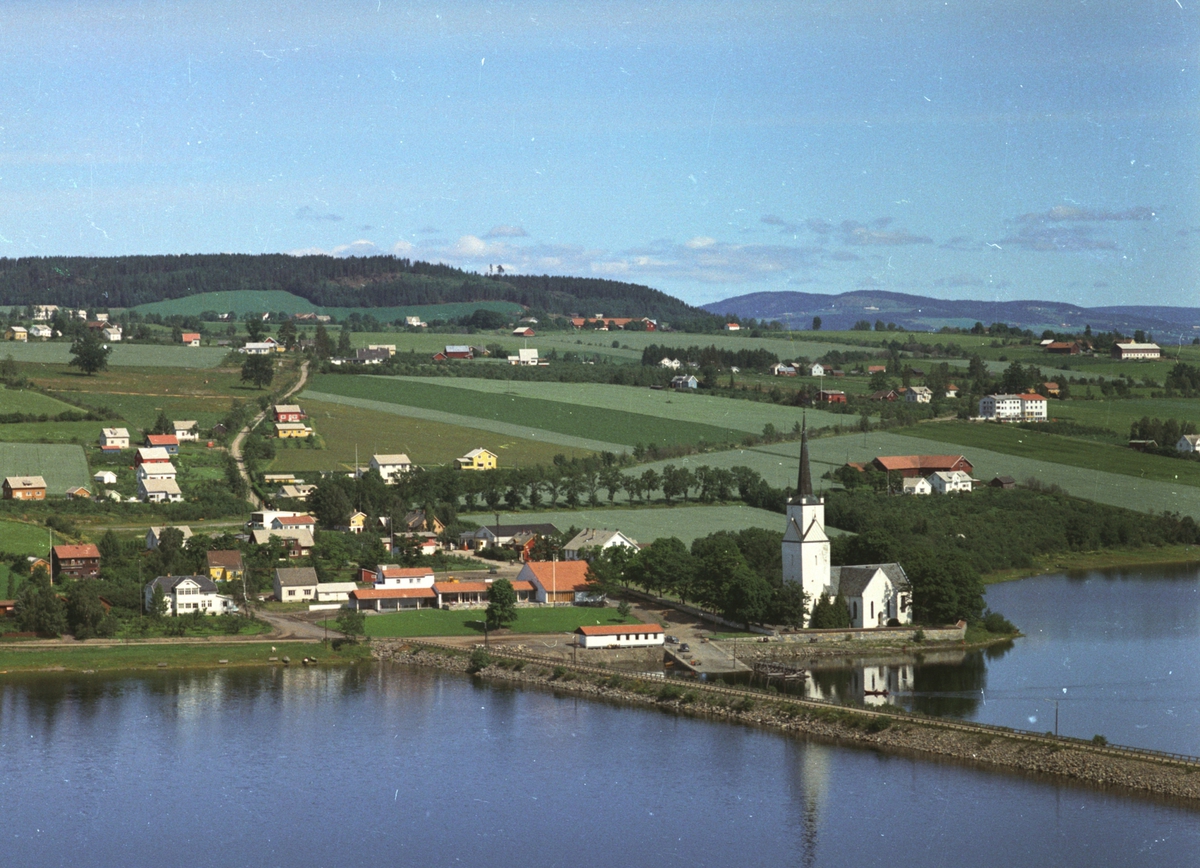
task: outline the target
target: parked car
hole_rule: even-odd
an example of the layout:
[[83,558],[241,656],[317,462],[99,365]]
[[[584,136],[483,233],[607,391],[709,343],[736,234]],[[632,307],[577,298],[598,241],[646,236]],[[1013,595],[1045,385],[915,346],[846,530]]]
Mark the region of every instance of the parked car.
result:
[[680,643],[677,637],[669,635],[668,634],[665,638],[666,643],[674,645]]
[[690,647],[688,643],[684,643],[679,646],[679,651],[682,653],[690,653]]

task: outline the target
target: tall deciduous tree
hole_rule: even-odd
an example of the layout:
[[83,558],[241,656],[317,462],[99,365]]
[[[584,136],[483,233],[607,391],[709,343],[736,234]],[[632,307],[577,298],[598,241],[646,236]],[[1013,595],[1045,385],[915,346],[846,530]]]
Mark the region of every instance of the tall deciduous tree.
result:
[[496,629],[515,622],[517,618],[517,611],[516,607],[517,599],[515,590],[509,580],[501,578],[492,583],[488,591],[488,604],[485,615],[489,629]]
[[273,359],[268,355],[248,355],[243,363],[241,373],[241,381],[251,383],[260,389],[270,385],[274,377],[274,368]]
[[88,329],[82,336],[75,340],[70,349],[71,359],[68,364],[79,369],[89,376],[101,371],[106,370],[111,349],[102,342],[100,334],[96,330]]

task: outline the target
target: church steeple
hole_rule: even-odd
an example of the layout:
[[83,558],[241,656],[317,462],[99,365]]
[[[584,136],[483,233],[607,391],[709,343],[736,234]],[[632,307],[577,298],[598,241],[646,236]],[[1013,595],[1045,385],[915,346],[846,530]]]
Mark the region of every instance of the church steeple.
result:
[[806,417],[802,423],[800,459],[797,492],[797,499],[810,498],[814,495],[813,490],[806,424]]

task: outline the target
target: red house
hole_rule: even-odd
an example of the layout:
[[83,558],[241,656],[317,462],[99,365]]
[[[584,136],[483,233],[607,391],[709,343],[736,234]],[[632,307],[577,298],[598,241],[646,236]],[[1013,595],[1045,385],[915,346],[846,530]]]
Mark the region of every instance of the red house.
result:
[[99,574],[100,553],[96,545],[90,544],[81,545],[61,545],[52,547],[52,579],[56,580],[62,576],[70,578],[95,578]]
[[817,392],[817,401],[827,403],[839,403],[843,404],[847,403],[847,397],[845,392],[840,390],[822,390]]
[[299,405],[274,405],[274,416],[276,422],[300,422],[308,418]]
[[178,454],[179,444],[176,435],[160,434],[148,434],[146,437],[146,446],[152,448],[161,448],[166,450],[168,454],[173,455]]

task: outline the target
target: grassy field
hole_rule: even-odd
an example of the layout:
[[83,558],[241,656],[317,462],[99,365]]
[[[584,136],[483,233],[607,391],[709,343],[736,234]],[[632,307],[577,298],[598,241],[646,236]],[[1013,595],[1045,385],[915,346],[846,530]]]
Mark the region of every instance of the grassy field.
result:
[[1133,398],[1129,399],[1085,400],[1075,399],[1050,403],[1048,412],[1052,418],[1073,421],[1083,425],[1102,427],[1113,431],[1122,443],[1129,436],[1131,424],[1145,417],[1164,419],[1172,418],[1200,423],[1200,400],[1179,398],[1171,399]]
[[[48,487],[48,496],[63,496],[69,487],[87,485],[91,482],[83,449],[76,445],[54,445],[39,443],[21,443],[5,442],[0,444],[0,477],[27,475],[40,475],[44,477]],[[97,434],[98,428],[97,423],[90,423]],[[3,426],[5,428],[27,426]]]
[[[424,609],[419,611],[368,615],[366,622],[367,635],[373,638],[392,638],[446,636],[483,636],[483,610],[450,610]],[[635,624],[640,622],[631,617],[622,618],[614,608],[566,607],[518,609],[518,620],[507,629],[509,633],[568,633],[583,625],[606,624]],[[328,622],[331,629],[336,625],[332,619]]]
[[606,409],[568,401],[516,396],[500,392],[508,383],[498,380],[496,393],[454,387],[453,381],[325,375],[316,377],[311,388],[316,391],[441,411],[448,409],[479,419],[479,427],[488,427],[488,422],[526,426],[582,438],[598,437],[608,441],[632,446],[638,443],[664,445],[735,441],[744,436],[744,432],[708,424],[664,419],[641,413]]
[[[160,368],[186,367],[191,368],[211,368],[217,366],[228,353],[226,349],[211,347],[192,348],[180,346],[120,343],[113,345],[108,361],[109,367],[124,367],[128,366]],[[0,356],[12,356],[15,361],[24,363],[65,364],[70,361],[70,342],[64,341],[38,343],[26,343],[6,342],[0,349]]]
[[221,660],[227,660],[229,666],[282,666],[282,663],[269,661],[268,657],[290,657],[294,667],[306,656],[316,657],[321,664],[337,664],[369,659],[369,649],[362,645],[343,645],[340,651],[318,644],[296,643],[276,643],[274,652],[270,644],[260,643],[210,641],[192,644],[178,643],[156,643],[100,646],[86,644],[58,647],[31,647],[16,643],[0,647],[0,674],[45,670],[65,671],[69,672],[203,668],[218,667]]
[[389,322],[409,316],[419,316],[426,320],[440,319],[449,320],[469,315],[478,309],[494,310],[505,313],[515,313],[521,310],[520,305],[512,302],[497,301],[376,308],[356,308],[320,307],[301,297],[281,290],[200,293],[191,296],[140,305],[135,309],[143,313],[158,313],[162,315],[199,315],[207,311],[225,312],[234,311],[240,316],[251,312],[322,313],[342,319],[352,313],[369,314],[382,322]]
[[1144,454],[1122,446],[1087,441],[1004,425],[963,422],[949,422],[924,425],[897,432],[954,445],[953,451],[981,448],[994,452],[1034,459],[1085,469],[1191,486],[1200,486],[1200,462]]
[[[552,523],[562,532],[573,526],[580,528],[617,529],[645,544],[663,537],[676,536],[689,545],[693,539],[722,530],[735,531],[751,527],[782,529],[784,521],[783,515],[742,505],[677,505],[669,507],[664,506],[566,509],[531,512],[501,512],[501,523]],[[494,516],[471,513],[462,517],[480,523],[494,523]]]
[[502,468],[551,464],[556,453],[571,457],[588,455],[593,451],[547,441],[516,437],[410,416],[399,405],[383,405],[398,412],[386,412],[304,397],[303,405],[309,416],[309,422],[322,437],[326,449],[286,448],[279,444],[271,470],[277,471],[351,470],[354,466],[356,446],[358,462],[365,466],[374,453],[406,453],[417,465],[445,465],[475,447],[484,446],[499,455]]
[[32,390],[18,390],[8,389],[0,386],[0,413],[14,413],[55,415],[65,412],[78,411],[78,408],[66,403]]
[[[447,383],[455,388],[485,393],[578,404],[599,409],[642,414],[680,422],[705,424],[760,435],[765,425],[771,424],[780,432],[791,431],[801,420],[801,412],[798,408],[710,395],[695,394],[607,384],[503,381],[467,378],[455,378]],[[819,410],[807,410],[810,427],[820,427],[846,422],[848,417]],[[425,383],[442,381],[425,378],[399,377],[403,381]]]
[[[5,520],[0,520],[0,551],[45,557],[49,556],[50,532],[45,526],[30,523]],[[0,595],[4,591],[0,587]]]
[[7,424],[0,426],[0,437],[4,442],[13,443],[82,444],[96,444],[102,427],[121,426],[126,424],[122,419],[103,422],[52,422]]

